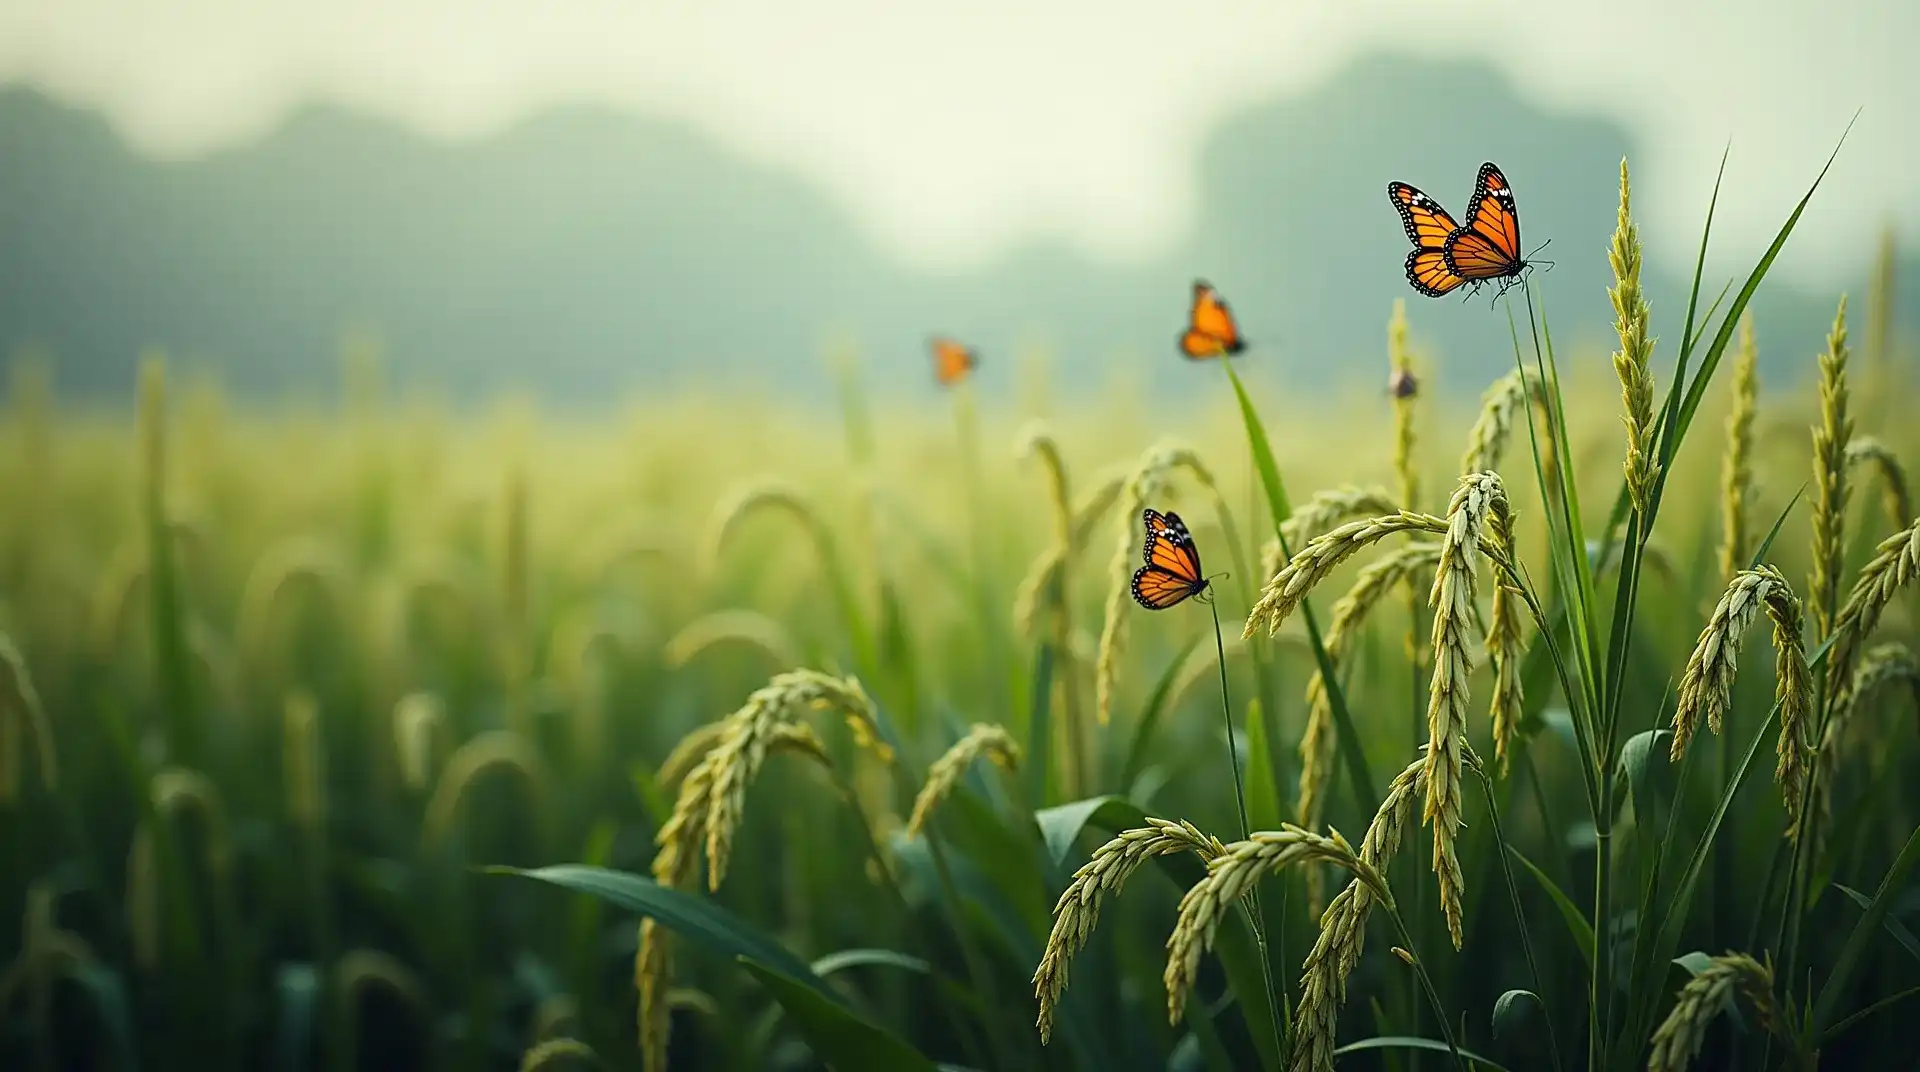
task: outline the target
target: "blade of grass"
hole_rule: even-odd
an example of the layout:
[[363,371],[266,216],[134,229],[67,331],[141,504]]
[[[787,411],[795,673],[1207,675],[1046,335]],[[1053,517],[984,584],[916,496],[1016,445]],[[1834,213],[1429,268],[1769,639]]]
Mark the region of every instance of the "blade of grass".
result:
[[1892,904],[1893,895],[1901,889],[1907,875],[1920,861],[1920,827],[1916,827],[1886,874],[1841,951],[1833,969],[1819,991],[1807,1029],[1810,1039],[1821,1039],[1868,946],[1877,936]]

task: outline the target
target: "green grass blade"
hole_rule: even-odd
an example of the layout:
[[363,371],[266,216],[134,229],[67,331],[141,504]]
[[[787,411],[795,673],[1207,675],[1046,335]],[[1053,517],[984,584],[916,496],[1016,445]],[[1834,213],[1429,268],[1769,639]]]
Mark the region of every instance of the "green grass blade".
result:
[[[1888,933],[1916,960],[1920,960],[1920,942],[1901,921],[1889,914],[1884,918],[1883,923]],[[1864,910],[1872,907],[1872,899],[1863,893],[1843,884],[1835,883],[1834,887]]]
[[1051,754],[1054,733],[1051,719],[1052,677],[1054,653],[1052,644],[1042,640],[1036,649],[1031,680],[1029,714],[1024,776],[1027,801],[1031,807],[1044,805],[1049,798],[1048,791],[1052,765]]
[[[1333,1051],[1336,1057],[1367,1051],[1400,1049],[1436,1052],[1446,1054],[1452,1052],[1446,1042],[1428,1038],[1409,1036],[1377,1036],[1340,1046]],[[1505,1067],[1497,1062],[1464,1049],[1459,1049],[1459,1055],[1475,1065],[1498,1072],[1509,1072]]]
[[1822,1038],[1835,1012],[1837,1003],[1843,996],[1868,946],[1877,936],[1892,904],[1893,896],[1901,891],[1907,875],[1920,861],[1920,827],[1916,827],[1884,877],[1874,896],[1843,947],[1833,969],[1816,998],[1809,1028],[1815,1038]]
[[1593,928],[1579,908],[1558,885],[1516,847],[1508,844],[1507,851],[1530,872],[1552,901],[1566,924],[1571,937],[1587,965],[1592,965],[1595,954],[1595,936]]
[[892,967],[923,975],[933,975],[933,966],[926,960],[888,949],[865,948],[843,950],[817,958],[810,965],[812,972],[823,979],[847,968],[877,966]]
[[1118,785],[1123,790],[1131,790],[1136,780],[1145,768],[1152,748],[1153,738],[1184,664],[1204,637],[1196,632],[1179,650],[1163,671],[1150,694],[1134,729]]
[[847,1008],[824,996],[820,989],[742,955],[737,961],[764,986],[785,1011],[816,1056],[833,1069],[897,1069],[903,1072],[938,1072],[933,1062],[894,1033],[858,1017]]

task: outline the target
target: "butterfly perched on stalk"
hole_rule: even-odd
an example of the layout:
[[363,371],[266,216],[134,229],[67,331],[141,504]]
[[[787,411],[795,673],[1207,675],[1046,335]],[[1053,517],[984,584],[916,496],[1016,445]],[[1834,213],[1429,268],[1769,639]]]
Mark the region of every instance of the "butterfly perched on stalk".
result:
[[929,344],[936,380],[942,387],[952,387],[965,380],[978,365],[977,351],[948,337],[934,337]]
[[1204,592],[1210,583],[1202,574],[1199,553],[1190,533],[1178,514],[1170,512],[1163,514],[1148,507],[1142,514],[1145,531],[1143,554],[1144,565],[1133,574],[1131,590],[1136,601],[1149,610],[1165,609]]
[[1481,165],[1464,224],[1456,222],[1433,198],[1407,183],[1389,183],[1388,196],[1400,215],[1408,238],[1415,245],[1404,264],[1409,283],[1424,296],[1440,297],[1468,283],[1476,288],[1487,281],[1502,280],[1502,292],[1521,276],[1530,263],[1521,253],[1517,207],[1511,186],[1497,165],[1490,162]]
[[1188,327],[1178,339],[1180,350],[1189,360],[1201,360],[1238,353],[1245,349],[1246,343],[1241,337],[1230,308],[1214,287],[1202,280],[1196,280],[1193,285]]

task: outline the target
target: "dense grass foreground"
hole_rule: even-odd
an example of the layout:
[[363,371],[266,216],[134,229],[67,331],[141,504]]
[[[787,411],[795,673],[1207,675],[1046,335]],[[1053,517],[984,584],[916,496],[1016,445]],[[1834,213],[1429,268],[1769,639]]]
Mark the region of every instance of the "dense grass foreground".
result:
[[[1915,591],[1920,536],[1889,414],[1907,401],[1880,285],[1858,355],[1842,301],[1810,398],[1759,389],[1747,302],[1769,263],[1649,325],[1624,178],[1613,260],[1619,351],[1556,361],[1539,290],[1512,293],[1516,366],[1467,414],[1408,390],[1352,399],[1337,429],[1213,361],[1192,446],[1122,399],[1029,426],[952,395],[953,429],[868,408],[849,370],[839,427],[780,409],[653,403],[626,422],[560,429],[515,409],[468,424],[384,400],[373,361],[354,357],[341,412],[252,416],[148,363],[135,426],[59,409],[42,367],[15,370],[0,479],[0,911],[22,921],[0,982],[0,1065],[9,1068],[673,1068],[1010,1069],[1906,1067],[1920,1052],[1900,1004],[1920,990],[1916,905]],[[1216,579],[1213,600],[1149,615],[1124,592],[1139,555],[1142,506],[1183,511]],[[1394,369],[1422,372],[1400,312],[1387,335]]]

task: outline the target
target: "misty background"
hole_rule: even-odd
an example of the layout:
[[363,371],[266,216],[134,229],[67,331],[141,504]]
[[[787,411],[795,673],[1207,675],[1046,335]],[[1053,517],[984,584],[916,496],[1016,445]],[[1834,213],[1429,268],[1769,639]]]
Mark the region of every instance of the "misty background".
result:
[[[1407,243],[1383,189],[1391,178],[1412,182],[1461,215],[1480,161],[1497,160],[1517,189],[1524,243],[1556,266],[1534,275],[1562,347],[1611,347],[1605,245],[1614,225],[1618,160],[1633,160],[1662,368],[1671,358],[1718,155],[1738,129],[1756,145],[1733,141],[1704,301],[1756,259],[1847,123],[1845,86],[1778,141],[1728,120],[1718,141],[1671,152],[1673,132],[1545,91],[1465,43],[1422,56],[1348,34],[1348,55],[1276,85],[1249,83],[1185,121],[1133,187],[1069,174],[1024,188],[995,179],[1031,148],[1035,167],[1058,163],[1060,146],[1010,139],[983,165],[957,140],[948,163],[931,135],[954,118],[928,103],[928,130],[857,123],[840,132],[916,158],[878,188],[872,167],[850,180],[701,118],[712,113],[663,90],[652,108],[592,92],[489,94],[437,125],[407,92],[258,91],[197,125],[68,61],[113,52],[22,31],[0,53],[0,176],[0,348],[50,357],[62,395],[112,402],[129,397],[140,352],[155,347],[253,397],[332,389],[343,337],[378,338],[393,379],[463,401],[511,387],[567,407],[598,407],[644,392],[733,386],[828,398],[825,352],[852,348],[881,392],[931,395],[924,340],[948,332],[981,349],[983,391],[1011,390],[1021,364],[1044,354],[1057,399],[1124,381],[1162,391],[1196,384],[1173,349],[1193,277],[1209,278],[1231,300],[1252,345],[1244,364],[1269,384],[1301,389],[1383,380],[1385,317],[1404,297],[1422,350],[1447,388],[1469,393],[1512,365],[1506,304],[1419,297],[1401,277]],[[1912,148],[1896,135],[1912,79],[1854,87],[1863,117],[1755,308],[1764,367],[1808,369],[1842,290],[1861,303],[1882,239],[1914,226],[1895,190],[1848,194]],[[1896,243],[1896,332],[1910,338],[1920,320],[1920,242]],[[986,53],[972,67],[933,63],[938,79],[988,86],[1000,70]],[[1095,131],[1129,124],[1126,99],[1081,111]],[[836,92],[882,95],[887,61]],[[843,49],[846,27],[823,18],[819,41]],[[1154,195],[1170,169],[1191,189]],[[1005,86],[981,92],[989,118],[1003,102]],[[784,91],[745,80],[741,99]],[[1086,212],[1063,208],[1084,188]]]

